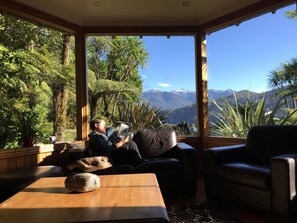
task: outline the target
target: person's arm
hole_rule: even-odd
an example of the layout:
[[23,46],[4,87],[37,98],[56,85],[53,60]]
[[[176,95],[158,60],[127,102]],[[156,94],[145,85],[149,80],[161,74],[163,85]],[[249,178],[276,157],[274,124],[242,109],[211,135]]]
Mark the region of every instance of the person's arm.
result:
[[127,136],[127,137],[118,142],[119,143],[114,144],[115,148],[119,148],[129,141],[129,136]]
[[113,127],[108,126],[107,128],[106,126],[106,134],[107,138],[108,138],[112,135],[115,130]]

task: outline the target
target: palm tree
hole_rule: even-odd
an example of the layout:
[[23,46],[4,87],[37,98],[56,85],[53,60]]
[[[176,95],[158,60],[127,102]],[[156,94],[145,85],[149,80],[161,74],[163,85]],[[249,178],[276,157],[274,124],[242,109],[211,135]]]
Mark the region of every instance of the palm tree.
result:
[[286,15],[288,18],[297,20],[297,11],[288,11],[287,10]]
[[[283,99],[284,99],[285,103],[288,108],[297,108],[297,102],[296,104],[297,96],[297,58],[291,58],[290,62],[282,64],[281,67],[270,72],[270,74],[268,77],[268,82],[270,87],[274,89],[277,89],[275,96],[277,96]],[[291,98],[291,103],[289,103],[288,98]]]

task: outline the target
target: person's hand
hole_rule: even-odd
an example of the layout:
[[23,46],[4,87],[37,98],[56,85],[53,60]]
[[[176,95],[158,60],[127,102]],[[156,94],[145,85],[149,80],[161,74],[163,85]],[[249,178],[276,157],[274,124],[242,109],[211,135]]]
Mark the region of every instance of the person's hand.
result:
[[124,139],[122,139],[126,142],[125,143],[129,141],[130,137],[129,135]]
[[116,148],[118,148],[122,146],[126,143],[128,142],[130,137],[128,135],[126,138],[122,139],[117,143],[115,144]]

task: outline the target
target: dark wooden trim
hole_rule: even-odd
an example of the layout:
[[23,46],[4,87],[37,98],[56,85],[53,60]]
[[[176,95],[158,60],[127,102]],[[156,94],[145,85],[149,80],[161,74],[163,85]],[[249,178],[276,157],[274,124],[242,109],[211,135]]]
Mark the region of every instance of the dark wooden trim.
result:
[[198,26],[102,26],[100,27],[83,27],[83,32],[87,33],[89,35],[130,35],[134,36],[141,35],[155,36],[166,35],[194,35],[198,28]]
[[244,138],[232,138],[220,137],[216,137],[206,136],[208,137],[203,137],[202,142],[203,140],[203,149],[205,149],[213,147],[217,147],[233,145],[240,144],[244,144],[246,143],[246,139]]
[[202,31],[206,33],[210,33],[227,27],[233,25],[238,25],[242,22],[266,13],[269,12],[273,12],[277,10],[279,8],[292,4],[296,2],[296,0],[263,0],[251,5],[236,11],[220,17],[211,21],[205,23],[199,26]]
[[76,31],[80,31],[81,27],[75,24],[47,13],[33,8],[23,4],[14,1],[8,0],[0,0],[0,11],[1,11],[12,14],[37,23],[40,24],[65,32],[74,34]]
[[81,32],[77,32],[75,36],[75,45],[76,67],[76,98],[77,120],[77,140],[87,140],[88,130],[88,83],[87,72],[86,49],[86,37],[85,33]]

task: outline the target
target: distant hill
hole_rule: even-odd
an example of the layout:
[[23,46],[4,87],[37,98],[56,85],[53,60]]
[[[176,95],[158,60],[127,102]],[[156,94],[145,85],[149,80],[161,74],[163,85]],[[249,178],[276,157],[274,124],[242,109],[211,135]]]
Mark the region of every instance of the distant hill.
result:
[[234,91],[230,89],[226,90],[222,91],[224,90],[219,90],[209,89],[208,92],[208,98],[211,99],[216,99],[221,97],[230,96],[228,95],[233,95],[233,93]]
[[[151,90],[143,92],[142,98],[148,102],[153,106],[154,106],[163,110],[168,110],[172,111],[179,108],[182,108],[190,106],[194,103],[196,103],[196,95],[195,91],[191,91],[182,89],[177,89],[179,90],[174,90],[170,92],[166,91],[156,90]],[[210,89],[208,92],[209,99],[216,99],[220,97],[231,95],[233,94],[233,90],[227,90],[223,91],[221,90],[214,90]]]
[[[196,95],[194,91],[182,90],[176,90],[169,92],[163,91],[151,90],[143,93],[143,98],[147,101],[153,106],[157,107],[163,110],[169,110],[168,123],[180,123],[186,119],[190,124],[197,123],[196,118]],[[266,104],[267,108],[271,109],[276,105],[276,100],[272,96],[275,92],[275,90],[265,92],[261,93],[252,92],[247,90],[238,91],[228,90],[223,91],[210,89],[208,92],[209,100],[209,117],[210,121],[215,121],[211,114],[214,112],[219,111],[214,103],[214,99],[218,104],[221,104],[224,98],[231,104],[235,104],[234,97],[234,93],[235,93],[238,103],[241,104],[245,103],[247,98],[248,98],[254,101],[260,101],[266,93]]]
[[142,97],[153,106],[154,106],[163,110],[170,110],[170,111],[174,110],[178,108],[186,107],[195,103],[195,92],[187,93],[183,92],[179,92],[179,94],[177,91],[171,92],[156,90],[150,90],[144,92]]

